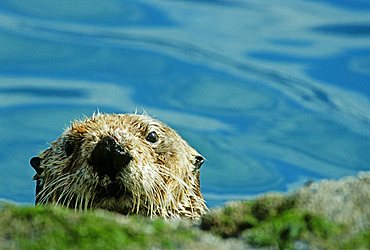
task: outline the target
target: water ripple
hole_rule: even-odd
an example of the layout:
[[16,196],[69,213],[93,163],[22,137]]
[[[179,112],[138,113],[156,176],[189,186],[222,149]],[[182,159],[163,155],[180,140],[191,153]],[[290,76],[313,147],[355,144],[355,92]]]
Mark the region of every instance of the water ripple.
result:
[[[21,32],[31,36],[59,42],[65,42],[76,44],[92,45],[98,47],[102,47],[113,46],[117,48],[122,47],[131,46],[153,50],[157,52],[169,55],[193,63],[198,63],[230,73],[243,78],[254,78],[267,80],[262,84],[268,84],[268,87],[276,89],[306,108],[322,112],[335,112],[341,117],[345,117],[354,121],[359,121],[365,125],[370,124],[370,103],[358,94],[358,98],[338,98],[338,96],[345,96],[347,91],[341,93],[339,89],[331,89],[327,86],[322,85],[300,78],[279,72],[243,61],[237,60],[211,50],[181,40],[171,39],[167,37],[163,38],[145,34],[135,35],[120,28],[111,28],[107,27],[101,28],[94,26],[63,22],[48,21],[8,15],[0,12],[0,27],[10,30],[17,33]],[[361,100],[359,106],[357,100]]]
[[[305,180],[347,175],[368,167],[370,144],[370,91],[359,91],[358,87],[348,87],[353,81],[345,85],[342,75],[350,71],[347,77],[361,81],[368,75],[368,59],[363,49],[368,47],[368,14],[312,1],[289,0],[283,5],[265,1],[234,2],[220,1],[216,4],[210,1],[130,1],[124,6],[121,1],[88,1],[75,1],[55,7],[48,1],[38,0],[38,8],[26,0],[14,1],[3,0],[0,5],[0,123],[2,170],[0,178],[5,179],[10,175],[9,183],[0,184],[0,197],[15,197],[23,202],[32,196],[32,168],[24,169],[30,156],[47,146],[44,141],[54,141],[70,120],[100,109],[104,112],[132,112],[145,110],[173,126],[207,158],[202,177],[202,185],[207,199],[218,202],[233,198],[242,198],[269,190],[285,190],[289,187],[302,184]],[[330,81],[335,78],[320,73],[329,69],[329,63],[342,82]],[[347,47],[359,49],[355,53]],[[362,90],[368,87],[361,82]]]
[[360,36],[358,37],[366,36],[370,36],[370,25],[367,23],[350,23],[348,24],[335,24],[323,25],[313,28],[314,31],[318,31],[323,33],[335,35],[354,36]]

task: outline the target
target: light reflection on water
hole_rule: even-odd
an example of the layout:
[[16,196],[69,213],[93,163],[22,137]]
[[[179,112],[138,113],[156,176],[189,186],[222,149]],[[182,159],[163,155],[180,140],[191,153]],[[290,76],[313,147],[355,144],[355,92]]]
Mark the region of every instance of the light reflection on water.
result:
[[58,137],[70,120],[90,115],[98,109],[104,112],[131,112],[144,110],[172,126],[207,158],[202,175],[202,189],[210,206],[232,199],[238,199],[269,191],[284,191],[312,179],[335,178],[370,169],[370,46],[370,5],[360,1],[353,1],[353,5],[345,5],[343,0],[336,5],[321,1],[284,1],[284,5],[274,1],[199,1],[65,1],[62,5],[47,0],[36,0],[37,4],[25,0],[13,1],[3,0],[0,4],[0,143],[1,168],[0,198],[23,202],[33,202],[34,184],[31,179],[33,172],[28,163],[29,159]]

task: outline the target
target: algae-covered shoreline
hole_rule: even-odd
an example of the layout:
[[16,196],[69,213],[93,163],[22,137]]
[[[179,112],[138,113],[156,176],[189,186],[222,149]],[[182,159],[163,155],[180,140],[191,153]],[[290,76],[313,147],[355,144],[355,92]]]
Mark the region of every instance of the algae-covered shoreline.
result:
[[78,212],[60,207],[35,207],[14,205],[2,203],[0,207],[0,243],[1,249],[167,249],[306,249],[370,249],[370,171],[355,177],[347,177],[337,181],[331,181],[327,180],[307,185],[290,194],[266,194],[253,200],[232,202],[221,208],[213,209],[199,221],[194,223],[187,221],[168,221],[132,216],[127,217],[99,210],[95,211]]

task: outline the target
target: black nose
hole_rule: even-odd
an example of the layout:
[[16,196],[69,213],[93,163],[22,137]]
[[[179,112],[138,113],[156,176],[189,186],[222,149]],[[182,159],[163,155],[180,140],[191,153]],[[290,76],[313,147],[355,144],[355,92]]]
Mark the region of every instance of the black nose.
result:
[[101,176],[107,175],[111,178],[114,179],[120,171],[126,167],[132,158],[129,154],[125,152],[123,148],[119,145],[113,137],[109,136],[104,136],[98,143],[93,150],[92,155],[91,153],[90,163],[93,167],[96,172]]

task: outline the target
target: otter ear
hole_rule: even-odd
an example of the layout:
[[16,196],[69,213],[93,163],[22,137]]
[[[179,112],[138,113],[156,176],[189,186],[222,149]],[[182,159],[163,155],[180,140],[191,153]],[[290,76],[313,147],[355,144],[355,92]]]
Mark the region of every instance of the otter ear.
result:
[[34,169],[39,176],[42,172],[42,169],[40,168],[41,160],[43,160],[39,157],[33,157],[32,159],[31,157],[30,164]]
[[204,162],[205,161],[204,157],[203,157],[199,155],[195,157],[194,166],[195,166],[195,170],[199,170]]
[[30,165],[35,169],[36,173],[33,178],[36,182],[36,187],[35,200],[35,204],[38,204],[39,202],[38,194],[39,194],[43,187],[43,180],[40,176],[43,171],[40,167],[42,159],[39,157],[32,157],[30,161]]

